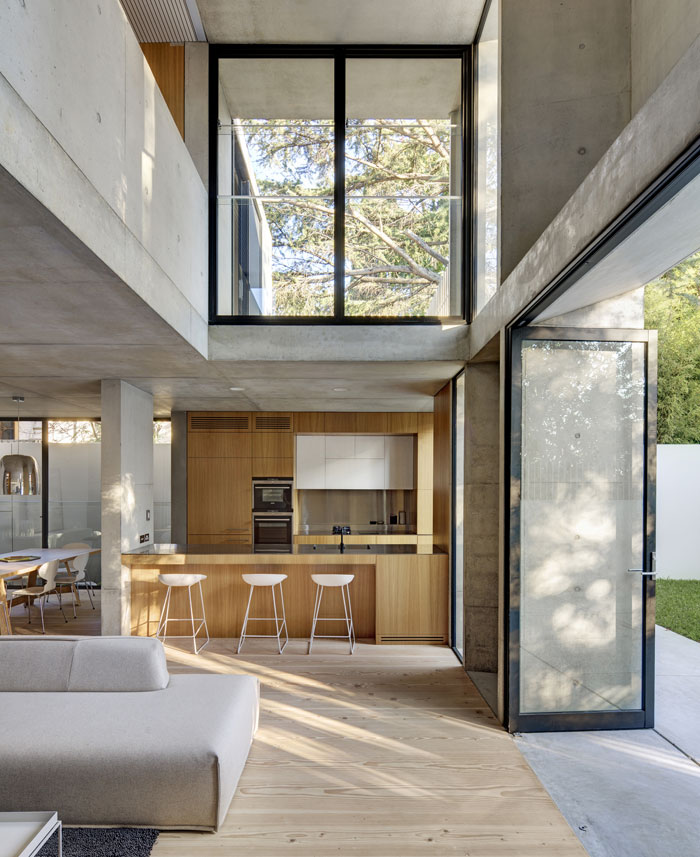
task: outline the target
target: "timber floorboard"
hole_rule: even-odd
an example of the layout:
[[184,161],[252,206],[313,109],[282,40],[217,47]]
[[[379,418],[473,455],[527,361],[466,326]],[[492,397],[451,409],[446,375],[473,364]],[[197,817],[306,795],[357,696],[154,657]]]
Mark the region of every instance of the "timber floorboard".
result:
[[269,653],[273,641],[249,640],[240,656],[234,655],[236,640],[217,639],[197,657],[183,646],[167,647],[170,672],[253,673],[261,680],[261,724],[225,822],[219,833],[162,832],[152,857],[277,857],[297,854],[306,857],[453,857],[583,857],[585,851],[507,733],[501,728],[448,647],[375,645],[361,642],[351,658],[342,641],[319,641],[307,657],[305,641],[291,640],[283,655]]
[[[318,641],[311,656],[306,655],[306,641],[292,640],[282,656],[270,652],[271,640],[249,640],[240,656],[234,655],[237,640],[215,639],[197,657],[184,645],[166,647],[171,672],[253,673],[261,680],[261,723],[224,825],[218,833],[161,832],[152,857],[458,857],[584,857],[585,851],[509,735],[501,728],[448,647],[381,646],[360,642],[351,658],[343,641]],[[55,603],[46,608],[46,633],[100,634],[99,591],[94,612],[81,590],[82,605],[66,625]],[[38,633],[38,612],[29,627],[24,609],[14,608],[14,633]]]

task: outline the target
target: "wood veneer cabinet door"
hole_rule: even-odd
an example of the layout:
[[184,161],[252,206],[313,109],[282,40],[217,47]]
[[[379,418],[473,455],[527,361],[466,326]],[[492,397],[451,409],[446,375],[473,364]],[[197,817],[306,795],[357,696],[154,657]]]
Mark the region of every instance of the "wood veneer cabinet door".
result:
[[284,458],[252,458],[252,478],[266,478],[275,477],[288,478],[292,479],[294,472],[294,462],[293,457],[288,457]]
[[192,431],[188,437],[188,458],[214,457],[231,458],[250,458],[252,453],[251,433],[225,432],[204,432]]
[[397,412],[387,414],[387,431],[392,434],[416,434],[418,430],[418,414],[413,412]]
[[296,412],[294,415],[294,429],[296,433],[319,433],[323,434],[325,430],[325,412]]
[[[290,433],[260,432],[252,435],[252,458],[293,458],[294,454],[294,435]],[[291,475],[291,470],[290,473],[284,475]]]
[[188,533],[203,534],[250,533],[252,525],[251,460],[240,458],[203,458],[191,460],[188,469]]
[[402,644],[445,644],[448,640],[448,555],[398,555],[377,556],[376,585],[376,642]]

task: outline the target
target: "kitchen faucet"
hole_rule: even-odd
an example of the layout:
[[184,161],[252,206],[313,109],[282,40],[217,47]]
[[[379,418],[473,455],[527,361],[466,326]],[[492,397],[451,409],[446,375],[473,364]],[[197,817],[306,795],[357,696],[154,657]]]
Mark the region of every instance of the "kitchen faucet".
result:
[[345,551],[344,536],[351,534],[351,530],[350,526],[346,525],[334,525],[332,529],[332,534],[338,534],[341,536],[340,543],[340,549],[339,547],[341,553]]

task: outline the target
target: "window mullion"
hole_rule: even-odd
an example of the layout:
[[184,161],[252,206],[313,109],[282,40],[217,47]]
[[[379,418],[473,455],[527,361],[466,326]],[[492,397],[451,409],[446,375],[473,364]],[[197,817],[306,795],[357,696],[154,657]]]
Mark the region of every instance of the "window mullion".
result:
[[334,62],[334,315],[336,319],[344,317],[344,280],[345,258],[345,121],[346,60],[344,56],[336,56]]

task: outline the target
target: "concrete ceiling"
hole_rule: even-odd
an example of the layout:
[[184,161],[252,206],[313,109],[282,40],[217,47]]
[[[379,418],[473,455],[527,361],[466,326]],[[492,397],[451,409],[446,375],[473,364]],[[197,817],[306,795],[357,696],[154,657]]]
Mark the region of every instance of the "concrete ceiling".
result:
[[[432,410],[432,395],[461,368],[456,359],[433,359],[427,349],[423,361],[397,359],[373,362],[371,350],[365,348],[360,359],[350,360],[307,359],[294,359],[288,348],[274,359],[245,360],[246,348],[224,354],[223,359],[207,360],[199,354],[5,171],[0,169],[0,302],[4,330],[0,344],[0,417],[16,413],[11,395],[25,395],[24,416],[78,417],[100,416],[100,379],[120,378],[153,393],[156,416],[168,416],[172,409],[251,410]],[[231,386],[245,388],[232,393]]]
[[[373,58],[348,60],[346,72],[346,116],[351,119],[447,119],[452,111],[459,109],[461,97],[460,79],[462,66],[458,59],[414,58]],[[263,59],[223,59],[219,61],[219,76],[227,103],[233,117],[245,119],[333,119],[333,61],[325,58],[267,58]]]
[[354,44],[432,44],[465,45],[473,41],[485,0],[440,0],[434,3],[423,0],[196,0],[208,41],[216,43]]

